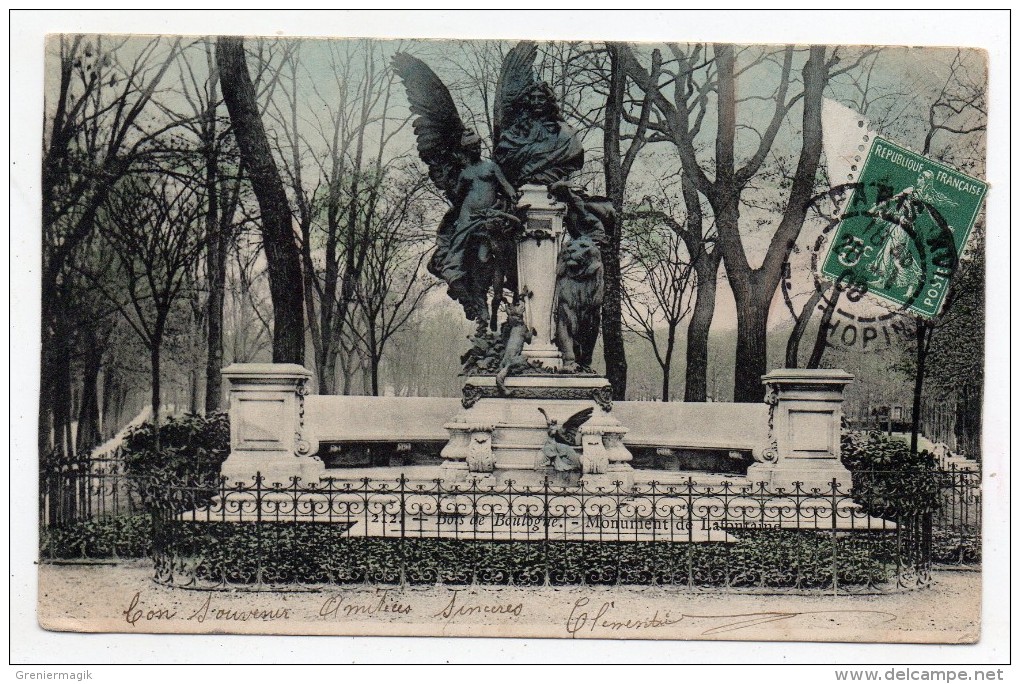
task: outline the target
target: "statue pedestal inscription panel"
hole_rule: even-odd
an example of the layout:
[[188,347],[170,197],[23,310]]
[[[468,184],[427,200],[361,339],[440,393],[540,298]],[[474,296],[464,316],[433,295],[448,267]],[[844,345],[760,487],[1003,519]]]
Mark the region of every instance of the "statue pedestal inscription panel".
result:
[[841,461],[840,436],[844,387],[853,380],[853,376],[841,370],[819,369],[778,369],[762,377],[766,387],[766,401],[769,405],[769,444],[756,458],[757,462],[748,469],[748,479],[766,481],[775,486],[790,487],[793,482],[802,482],[804,488],[817,487],[827,489],[834,478],[845,490],[851,485],[851,476]]
[[249,485],[257,473],[261,473],[265,481],[286,483],[295,475],[307,482],[316,481],[323,470],[322,461],[313,456],[317,448],[306,433],[304,422],[304,401],[312,372],[297,364],[234,364],[222,370],[222,374],[229,384],[229,408],[231,420],[231,452],[220,470],[229,482],[242,481]]

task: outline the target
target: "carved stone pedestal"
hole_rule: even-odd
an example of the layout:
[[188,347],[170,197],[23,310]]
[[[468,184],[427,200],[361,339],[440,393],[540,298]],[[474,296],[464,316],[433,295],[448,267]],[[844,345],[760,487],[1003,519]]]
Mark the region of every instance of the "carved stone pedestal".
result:
[[[547,477],[552,485],[575,486],[582,478],[588,487],[613,488],[618,481],[621,487],[630,488],[633,484],[632,456],[622,442],[626,430],[612,414],[611,388],[607,379],[591,376],[542,375],[511,377],[506,380],[507,392],[501,395],[494,378],[485,376],[470,377],[465,380],[463,410],[444,426],[450,432],[450,441],[443,450],[442,479],[455,482],[477,479],[501,484],[509,479],[522,486],[539,486]],[[592,416],[580,429],[581,445],[578,449],[582,465],[580,472],[561,473],[547,465],[542,449],[548,437],[547,424],[539,408],[561,424],[578,412],[588,408],[594,408]]]
[[229,384],[229,406],[231,434],[231,452],[220,471],[230,482],[241,481],[250,485],[257,473],[261,473],[264,483],[287,483],[296,475],[306,484],[317,482],[324,469],[322,461],[314,456],[318,446],[306,433],[304,422],[304,403],[312,373],[298,364],[234,364],[222,370],[222,374]]
[[552,199],[546,187],[531,184],[523,186],[519,205],[528,207],[525,231],[517,245],[517,262],[519,290],[526,295],[525,323],[534,333],[532,341],[526,345],[523,351],[524,358],[539,363],[549,369],[559,369],[562,365],[562,354],[555,344],[554,305],[558,254],[563,237],[566,206]]
[[778,369],[762,377],[766,387],[766,402],[769,406],[769,445],[754,457],[757,462],[748,469],[747,477],[754,482],[763,481],[775,487],[790,488],[794,482],[801,482],[804,489],[818,488],[827,492],[834,478],[843,491],[849,491],[852,477],[841,461],[840,436],[844,387],[853,380],[853,375],[841,370],[821,369]]

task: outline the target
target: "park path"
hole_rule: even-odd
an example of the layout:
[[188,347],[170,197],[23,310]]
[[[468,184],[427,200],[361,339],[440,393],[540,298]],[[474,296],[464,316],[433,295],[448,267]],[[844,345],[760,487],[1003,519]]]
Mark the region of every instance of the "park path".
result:
[[38,617],[41,627],[60,631],[373,635],[512,636],[596,638],[885,642],[922,643],[973,643],[980,635],[981,574],[975,571],[938,572],[931,588],[889,595],[843,596],[738,593],[656,587],[405,587],[362,586],[318,592],[208,592],[166,588],[151,581],[151,567],[143,561],[114,565],[40,565]]

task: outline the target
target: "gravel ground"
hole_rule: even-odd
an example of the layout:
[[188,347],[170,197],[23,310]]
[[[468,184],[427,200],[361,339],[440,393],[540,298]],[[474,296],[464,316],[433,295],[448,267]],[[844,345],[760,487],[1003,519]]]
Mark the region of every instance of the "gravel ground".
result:
[[900,594],[839,597],[724,593],[718,590],[682,590],[657,587],[563,588],[455,587],[434,586],[404,588],[365,586],[320,592],[213,592],[166,588],[151,581],[151,568],[146,562],[127,562],[114,565],[40,565],[38,619],[42,628],[60,631],[108,632],[378,635],[508,636],[598,638],[825,641],[928,643],[971,643],[978,640],[980,627],[981,575],[977,572],[939,572],[932,587]]

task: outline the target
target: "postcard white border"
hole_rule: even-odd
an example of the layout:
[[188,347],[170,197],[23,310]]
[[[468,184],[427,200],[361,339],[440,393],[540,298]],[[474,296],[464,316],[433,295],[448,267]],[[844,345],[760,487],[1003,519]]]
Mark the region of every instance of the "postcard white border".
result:
[[[821,12],[798,10],[736,13],[659,11],[610,13],[587,10],[487,12],[208,11],[174,9],[160,12],[64,10],[58,12],[14,11],[10,17],[11,160],[9,165],[11,200],[11,323],[11,391],[17,398],[11,406],[11,657],[13,662],[167,662],[279,662],[424,661],[438,657],[463,662],[636,662],[741,663],[1002,662],[1009,658],[1008,566],[1009,466],[1009,390],[1001,379],[1008,373],[1009,351],[1003,331],[1008,330],[1009,246],[1009,16],[924,10],[888,13],[876,10]],[[63,31],[208,34],[223,33],[323,36],[333,35],[386,37],[665,40],[716,40],[730,42],[955,45],[982,47],[990,52],[990,123],[988,141],[988,339],[985,428],[986,440],[984,611],[981,644],[963,647],[875,645],[664,642],[570,642],[559,640],[428,639],[121,635],[83,636],[43,632],[34,621],[36,598],[35,404],[38,386],[39,141],[41,137],[43,35]],[[772,679],[767,669],[754,672],[755,681]]]

